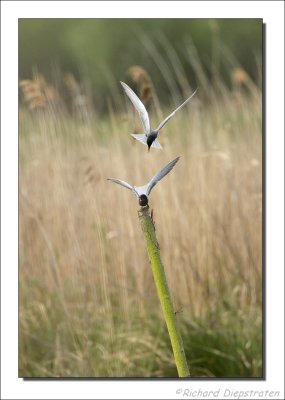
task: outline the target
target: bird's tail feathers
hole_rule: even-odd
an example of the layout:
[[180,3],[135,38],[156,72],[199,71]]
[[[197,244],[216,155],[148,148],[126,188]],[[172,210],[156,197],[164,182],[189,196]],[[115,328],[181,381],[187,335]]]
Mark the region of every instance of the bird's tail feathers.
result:
[[162,147],[158,140],[156,139],[155,139],[152,144],[151,147],[158,149],[162,149]]

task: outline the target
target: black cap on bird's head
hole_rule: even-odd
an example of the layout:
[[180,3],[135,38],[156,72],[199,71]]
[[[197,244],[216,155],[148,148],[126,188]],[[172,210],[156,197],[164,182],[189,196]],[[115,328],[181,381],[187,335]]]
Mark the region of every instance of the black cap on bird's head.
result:
[[148,204],[148,197],[144,194],[143,194],[139,196],[139,205],[143,207],[147,206]]

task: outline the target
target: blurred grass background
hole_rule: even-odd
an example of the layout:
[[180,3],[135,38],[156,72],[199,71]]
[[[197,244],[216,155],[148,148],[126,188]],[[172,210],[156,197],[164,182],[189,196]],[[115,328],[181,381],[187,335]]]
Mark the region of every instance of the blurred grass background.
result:
[[[19,130],[20,181],[19,262],[20,312],[19,319],[19,376],[31,377],[176,377],[177,373],[141,234],[137,213],[138,205],[129,192],[106,181],[106,177],[115,177],[137,185],[145,184],[159,168],[179,154],[181,159],[172,173],[153,190],[151,201],[162,255],[191,371],[192,377],[262,377],[262,101],[261,20],[19,20],[19,67],[20,85]],[[146,148],[130,138],[129,133],[142,130],[138,116],[118,83],[123,79],[136,90],[150,112],[154,126],[198,86],[199,90],[193,101],[177,114],[161,133],[162,152],[153,150],[148,154]]]
[[19,74],[21,79],[32,79],[34,70],[38,69],[46,77],[61,86],[60,76],[59,72],[68,71],[88,87],[93,89],[89,94],[99,111],[108,111],[107,105],[108,101],[113,101],[115,105],[121,103],[121,90],[116,84],[124,78],[129,67],[133,65],[140,65],[149,72],[160,94],[160,102],[168,104],[169,95],[174,96],[183,89],[186,83],[196,86],[199,78],[199,85],[205,86],[221,79],[228,85],[231,83],[231,70],[229,64],[233,67],[242,66],[252,80],[260,86],[261,82],[262,19],[186,19],[32,19],[19,19]]

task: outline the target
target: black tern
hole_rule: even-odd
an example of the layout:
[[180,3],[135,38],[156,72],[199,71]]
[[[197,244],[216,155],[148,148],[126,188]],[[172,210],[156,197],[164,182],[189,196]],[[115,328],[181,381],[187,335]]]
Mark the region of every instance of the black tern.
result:
[[139,115],[141,119],[144,128],[145,134],[131,134],[135,139],[148,146],[148,152],[151,146],[157,149],[161,149],[162,147],[157,139],[159,132],[163,127],[176,113],[179,110],[190,101],[197,91],[197,88],[192,95],[186,100],[174,111],[166,118],[161,122],[157,129],[153,130],[151,129],[150,124],[148,113],[144,105],[138,97],[128,85],[120,81],[120,82],[124,89],[127,95],[133,104]]
[[109,180],[113,182],[121,185],[131,190],[137,197],[139,201],[139,205],[143,207],[147,206],[148,204],[148,199],[151,191],[156,184],[165,176],[170,172],[175,165],[179,159],[181,157],[177,157],[172,161],[170,162],[164,167],[144,186],[136,187],[138,186],[132,186],[128,183],[124,181],[117,179],[111,178],[107,178],[107,180]]

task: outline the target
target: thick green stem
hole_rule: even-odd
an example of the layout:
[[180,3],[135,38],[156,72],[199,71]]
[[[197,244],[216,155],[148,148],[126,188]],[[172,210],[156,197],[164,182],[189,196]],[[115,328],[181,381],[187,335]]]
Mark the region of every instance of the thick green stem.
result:
[[190,374],[185,355],[183,343],[179,333],[175,314],[172,303],[169,290],[163,265],[160,256],[160,251],[155,232],[155,230],[152,218],[149,212],[149,207],[144,207],[139,212],[139,216],[142,228],[146,241],[147,249],[157,290],[170,338],[179,377],[190,377]]

